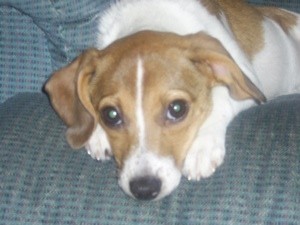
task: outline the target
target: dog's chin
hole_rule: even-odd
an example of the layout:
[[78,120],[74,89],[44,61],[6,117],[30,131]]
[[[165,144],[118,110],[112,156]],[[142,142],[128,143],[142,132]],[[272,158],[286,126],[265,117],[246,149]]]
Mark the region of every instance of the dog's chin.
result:
[[119,177],[119,184],[126,194],[136,199],[141,200],[158,200],[168,195],[179,185],[181,177],[181,172],[175,164],[174,160],[170,157],[162,157],[150,152],[140,152],[131,155],[126,161],[123,168],[120,172]]

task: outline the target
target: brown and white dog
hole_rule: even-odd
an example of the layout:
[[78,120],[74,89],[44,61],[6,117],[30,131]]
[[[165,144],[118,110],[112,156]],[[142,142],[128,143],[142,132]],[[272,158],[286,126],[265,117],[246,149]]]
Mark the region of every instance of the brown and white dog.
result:
[[104,14],[99,23],[98,48],[87,50],[71,63],[55,73],[45,85],[54,108],[67,126],[67,139],[72,148],[80,148],[84,146],[92,157],[99,160],[105,160],[114,157],[119,169],[119,184],[126,193],[138,199],[159,199],[167,195],[178,186],[182,175],[194,181],[210,176],[223,161],[225,153],[225,136],[227,124],[241,111],[277,96],[300,92],[300,16],[282,9],[251,6],[240,0],[121,0],[112,5]]

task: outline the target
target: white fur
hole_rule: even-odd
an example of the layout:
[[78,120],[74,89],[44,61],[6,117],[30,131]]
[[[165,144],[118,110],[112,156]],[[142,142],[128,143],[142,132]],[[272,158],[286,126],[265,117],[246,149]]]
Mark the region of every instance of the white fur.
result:
[[145,130],[145,124],[143,106],[143,81],[144,73],[143,64],[141,59],[138,59],[137,67],[136,82],[136,119],[138,134],[139,143],[137,144],[139,145],[141,150],[143,150],[145,146],[145,135],[146,137]]
[[112,154],[111,149],[106,133],[100,125],[97,125],[97,126],[92,135],[89,139],[87,143],[85,145],[85,149],[86,147],[88,153],[93,159],[102,160],[108,160]]
[[142,151],[136,150],[125,162],[124,168],[120,171],[119,184],[122,188],[128,195],[133,196],[130,190],[129,184],[131,180],[137,177],[145,176],[149,175],[150,176],[154,176],[160,179],[162,183],[162,186],[159,194],[155,200],[160,199],[167,195],[173,190],[177,187],[180,182],[181,177],[181,173],[176,166],[173,159],[170,157],[165,157],[159,156],[155,154],[150,151]]
[[[275,22],[269,19],[265,19],[264,24],[264,33],[266,40],[264,48],[254,57],[253,66],[262,84],[261,89],[268,99],[272,99],[280,95],[296,93],[300,91],[300,80],[299,76],[300,72],[300,36],[287,35]],[[298,25],[298,35],[299,35],[300,28]]]
[[199,3],[195,0],[185,1],[187,0],[121,0],[111,6],[111,7],[104,15],[101,19],[99,29],[98,44],[98,48],[102,49],[117,39],[134,33],[138,31],[147,29],[150,30],[175,32],[182,35],[190,33],[194,33],[200,30],[204,29],[203,25],[197,21],[200,19],[198,14],[200,7]]

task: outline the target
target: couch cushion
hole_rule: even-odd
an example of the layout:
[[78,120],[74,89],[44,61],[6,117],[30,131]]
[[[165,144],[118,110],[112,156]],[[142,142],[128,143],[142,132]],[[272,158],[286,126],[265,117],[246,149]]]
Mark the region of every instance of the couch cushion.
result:
[[227,135],[227,154],[224,163],[211,178],[204,179],[199,182],[190,182],[183,178],[178,189],[165,199],[155,202],[137,201],[126,196],[117,184],[117,175],[114,162],[99,162],[92,159],[83,151],[73,151],[67,144],[64,137],[65,127],[50,107],[47,98],[41,94],[19,94],[0,106],[0,122],[1,126],[0,139],[0,221],[4,224],[118,224],[179,224],[269,224],[273,223],[296,224],[300,219],[300,95],[283,97],[259,107],[253,108],[241,114],[231,123]]
[[0,104],[8,98],[20,92],[41,92],[41,88],[44,82],[53,71],[63,66],[69,62],[84,49],[95,45],[97,25],[99,16],[104,9],[109,5],[110,0],[59,1],[13,0],[1,0],[0,5],[0,88]]
[[299,0],[284,0],[286,1],[278,0],[248,0],[246,1],[252,4],[260,5],[265,6],[269,6],[285,8],[285,9],[297,12],[300,12],[300,4]]

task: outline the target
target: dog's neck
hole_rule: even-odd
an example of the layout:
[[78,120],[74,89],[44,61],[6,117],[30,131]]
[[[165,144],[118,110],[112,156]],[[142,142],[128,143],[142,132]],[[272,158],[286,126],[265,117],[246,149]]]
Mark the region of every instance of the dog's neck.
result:
[[198,1],[174,0],[163,1],[157,0],[150,1],[146,0],[125,0],[119,2],[107,11],[107,12],[101,19],[99,27],[100,36],[97,42],[97,46],[100,50],[104,48],[114,41],[118,39],[143,30],[150,30],[176,33],[182,35],[194,33],[205,29],[199,17],[199,11],[203,10]]

